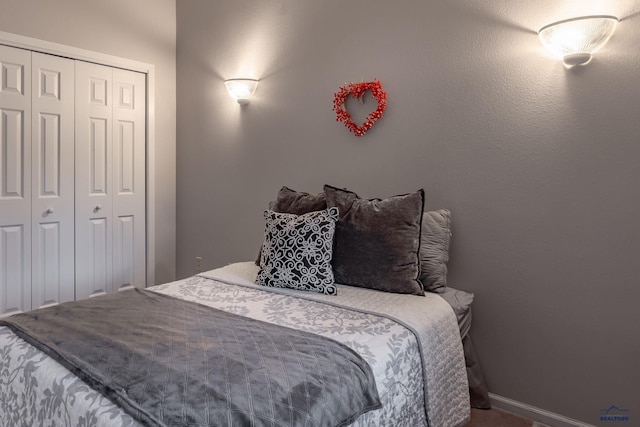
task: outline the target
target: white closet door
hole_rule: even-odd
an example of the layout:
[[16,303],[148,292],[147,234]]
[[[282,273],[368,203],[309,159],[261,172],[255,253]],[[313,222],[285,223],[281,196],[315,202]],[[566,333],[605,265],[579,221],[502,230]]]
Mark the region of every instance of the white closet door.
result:
[[15,48],[0,46],[0,228],[0,316],[29,310],[31,306],[31,134],[31,52]]
[[75,296],[74,239],[74,98],[75,87],[73,60],[34,52],[32,56],[32,115],[31,120],[32,134],[32,278],[32,309],[73,300]]
[[76,61],[75,153],[76,233],[76,300],[113,291],[112,274],[112,252],[113,248],[112,229],[112,196],[113,192],[112,143],[113,124],[112,117],[112,80],[113,68]]
[[126,289],[132,286],[144,288],[146,283],[146,247],[145,174],[146,164],[145,160],[146,142],[146,79],[144,74],[118,69],[113,69],[113,97],[114,101],[113,132],[113,217],[114,221],[113,250],[113,276],[114,290]]
[[146,282],[146,156],[146,78],[144,74],[76,61],[76,150],[76,299],[133,287],[144,287]]

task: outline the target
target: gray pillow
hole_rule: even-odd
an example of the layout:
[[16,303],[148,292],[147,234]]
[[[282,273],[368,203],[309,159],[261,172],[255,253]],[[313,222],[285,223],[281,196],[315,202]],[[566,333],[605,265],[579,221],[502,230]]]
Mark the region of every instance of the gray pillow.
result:
[[324,192],[314,195],[304,192],[299,192],[283,186],[279,191],[272,210],[282,213],[288,213],[300,215],[305,213],[327,209],[326,197]]
[[324,187],[328,208],[338,207],[340,216],[336,227],[333,259],[332,263],[335,281],[339,283],[397,293],[424,295],[423,288],[419,280],[420,269],[419,258],[421,223],[424,203],[424,190],[385,199],[363,199],[353,192],[326,185]]
[[424,290],[439,293],[444,293],[447,283],[447,263],[449,259],[449,250],[451,235],[450,227],[451,223],[451,216],[449,210],[443,209],[441,210],[425,212],[422,219],[422,228],[420,254],[420,263],[421,271],[420,280],[424,286]]
[[262,248],[262,260],[257,279],[258,285],[313,291],[331,295],[337,294],[331,263],[333,251],[333,241],[338,212],[337,207],[321,211],[316,211],[301,215],[265,211],[264,216],[266,221],[264,242]]
[[[327,209],[326,199],[324,192],[314,195],[304,192],[299,192],[283,186],[279,191],[275,201],[270,202],[269,209],[280,213],[287,213],[299,215],[322,210]],[[260,266],[261,260],[261,250],[255,262],[256,266]]]

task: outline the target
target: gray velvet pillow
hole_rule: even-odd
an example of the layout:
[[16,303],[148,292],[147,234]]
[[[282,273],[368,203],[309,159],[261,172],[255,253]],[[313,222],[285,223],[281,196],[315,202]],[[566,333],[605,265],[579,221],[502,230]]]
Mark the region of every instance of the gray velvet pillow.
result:
[[421,271],[420,280],[424,286],[424,290],[439,293],[444,293],[447,283],[447,263],[449,259],[449,250],[451,234],[450,228],[451,222],[450,210],[443,209],[441,210],[425,212],[422,219],[422,228],[420,254],[420,261]]
[[363,199],[353,192],[326,185],[324,187],[328,208],[337,207],[340,214],[336,227],[333,260],[333,270],[336,283],[362,287],[397,293],[425,295],[419,279],[420,270],[419,259],[421,224],[424,202],[424,190],[385,199]]
[[299,192],[283,186],[279,191],[272,210],[281,213],[287,213],[299,215],[305,214],[309,212],[318,211],[327,209],[326,197],[324,192],[314,195],[304,192]]
[[[324,192],[314,195],[304,192],[299,192],[283,186],[279,191],[275,201],[270,202],[269,206],[269,210],[280,213],[286,213],[300,215],[308,213],[327,209],[326,198]],[[257,266],[261,265],[261,249],[255,262]]]

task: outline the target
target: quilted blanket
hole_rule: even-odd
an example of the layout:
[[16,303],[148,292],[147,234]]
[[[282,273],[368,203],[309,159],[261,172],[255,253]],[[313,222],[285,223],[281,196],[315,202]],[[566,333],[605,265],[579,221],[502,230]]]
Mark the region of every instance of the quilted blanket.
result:
[[[261,287],[254,285],[257,269],[251,262],[233,264],[202,275],[150,288],[154,291],[197,302],[240,315],[332,338],[356,351],[371,365],[383,407],[363,414],[352,423],[352,427],[399,427],[410,426],[453,427],[463,425],[469,416],[469,397],[460,336],[454,313],[446,302],[433,293],[423,297],[397,295],[338,285],[338,295],[330,297],[305,292]],[[0,327],[0,425],[139,426],[130,416],[49,357],[37,350],[6,328]]]
[[359,355],[345,345],[318,335],[256,320],[149,291],[135,289],[59,305],[13,316],[0,323],[59,362],[118,405],[145,426],[247,426],[302,425],[331,427],[347,425],[364,412],[381,407],[375,382],[369,366]]

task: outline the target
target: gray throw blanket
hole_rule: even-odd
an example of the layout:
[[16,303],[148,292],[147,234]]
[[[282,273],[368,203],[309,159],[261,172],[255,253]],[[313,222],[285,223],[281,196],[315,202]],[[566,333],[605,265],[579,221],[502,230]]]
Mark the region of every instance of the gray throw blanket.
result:
[[381,407],[372,371],[369,366],[358,354],[338,342],[316,335],[251,319],[153,292],[135,289],[15,315],[0,321],[0,325],[7,325],[19,336],[49,355],[122,408],[142,424],[152,426],[346,426],[363,413]]

